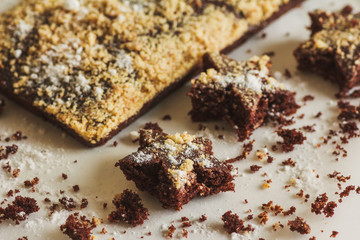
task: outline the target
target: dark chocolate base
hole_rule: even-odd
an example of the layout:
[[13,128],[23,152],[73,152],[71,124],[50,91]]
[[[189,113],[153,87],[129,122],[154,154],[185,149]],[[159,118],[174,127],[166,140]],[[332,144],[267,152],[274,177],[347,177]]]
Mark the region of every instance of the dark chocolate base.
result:
[[[61,123],[56,120],[56,118],[46,113],[41,111],[35,107],[29,102],[24,98],[13,93],[9,91],[4,81],[0,81],[0,92],[10,99],[17,103],[26,109],[32,112],[37,115],[42,117],[63,129],[70,135],[87,146],[91,147],[95,147],[103,145],[109,140],[123,129],[133,122],[138,118],[148,111],[155,105],[168,95],[180,87],[191,79],[199,73],[201,69],[200,66],[196,66],[183,78],[175,82],[166,88],[150,101],[146,103],[138,113],[120,124],[117,128],[111,131],[106,137],[101,139],[96,143],[94,144],[84,139],[66,125]],[[236,48],[242,44],[255,34],[260,31],[272,22],[290,10],[296,7],[306,0],[292,0],[287,4],[283,5],[278,12],[274,13],[272,16],[262,23],[256,26],[252,26],[241,38],[225,48],[220,52],[224,53],[228,53]]]

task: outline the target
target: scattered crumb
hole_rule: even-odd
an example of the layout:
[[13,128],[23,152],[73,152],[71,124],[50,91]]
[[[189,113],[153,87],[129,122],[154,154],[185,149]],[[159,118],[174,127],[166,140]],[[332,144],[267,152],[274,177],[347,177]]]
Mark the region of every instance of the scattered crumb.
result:
[[144,221],[148,219],[149,213],[148,209],[144,207],[138,194],[133,192],[127,189],[120,195],[115,196],[113,203],[116,207],[116,211],[111,212],[108,218],[110,222],[121,221],[128,223],[134,227],[138,225],[142,225]]
[[303,218],[299,217],[296,217],[295,220],[291,221],[288,221],[288,226],[289,226],[291,231],[295,231],[301,234],[309,234],[311,231],[311,229],[309,225],[305,222]]
[[22,221],[26,220],[28,215],[35,212],[39,211],[40,208],[39,208],[35,199],[27,197],[17,196],[16,196],[14,201],[5,208],[0,208],[0,223],[4,220],[10,219],[14,221],[17,225],[21,221]]
[[74,213],[76,214],[72,214],[69,216],[64,224],[60,226],[60,230],[66,235],[73,240],[90,240],[91,238],[92,231],[96,226],[91,223],[85,216],[79,216],[79,213]]
[[299,144],[303,144],[304,140],[306,140],[306,138],[301,132],[294,129],[279,129],[277,132],[278,135],[283,138],[282,147],[283,152],[290,152],[294,150],[294,145]]

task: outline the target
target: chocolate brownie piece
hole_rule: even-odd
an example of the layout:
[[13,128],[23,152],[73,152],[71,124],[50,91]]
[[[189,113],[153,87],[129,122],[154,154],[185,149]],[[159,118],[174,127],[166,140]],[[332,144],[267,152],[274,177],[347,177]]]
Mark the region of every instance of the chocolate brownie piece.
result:
[[160,0],[138,0],[134,1],[116,0],[64,0],[54,1],[26,0],[0,16],[0,91],[20,104],[52,121],[89,146],[97,146],[103,144],[114,135],[133,121],[172,90],[179,86],[197,71],[202,55],[207,51],[229,50],[244,41],[272,21],[304,0],[253,0],[243,1],[176,0],[172,1]]
[[145,128],[140,130],[140,137],[139,141],[140,145],[138,151],[133,153],[116,163],[121,169],[128,180],[132,180],[140,190],[145,190],[159,199],[164,208],[172,208],[179,210],[194,197],[199,196],[206,196],[222,192],[234,190],[233,176],[232,173],[233,167],[220,161],[213,156],[212,147],[212,142],[207,139],[190,135],[186,133],[172,135],[164,133],[162,129],[156,124],[146,124]]
[[298,68],[301,70],[315,72],[338,84],[342,93],[345,93],[355,86],[359,84],[360,78],[360,21],[360,14],[351,14],[351,7],[346,7],[340,13],[334,12],[327,12],[322,10],[318,10],[309,13],[312,23],[310,28],[311,32],[311,38],[302,44],[293,52],[298,62]]
[[223,119],[227,120],[234,128],[240,141],[247,139],[255,129],[261,126],[267,118],[271,118],[275,115],[283,115],[287,116],[293,114],[299,108],[294,99],[294,93],[289,92],[279,83],[272,76],[270,72],[271,64],[270,58],[266,55],[259,57],[256,56],[247,61],[238,62],[223,55],[215,53],[206,53],[203,60],[204,70],[200,77],[192,81],[192,88],[188,94],[191,98],[193,108],[190,113],[191,116],[194,121],[203,121]]

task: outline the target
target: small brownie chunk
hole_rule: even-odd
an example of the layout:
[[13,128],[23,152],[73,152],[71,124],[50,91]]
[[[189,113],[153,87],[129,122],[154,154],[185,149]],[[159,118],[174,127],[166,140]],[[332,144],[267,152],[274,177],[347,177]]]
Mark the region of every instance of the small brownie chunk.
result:
[[280,129],[277,131],[277,135],[283,138],[283,142],[281,142],[283,152],[290,152],[294,150],[294,145],[298,145],[297,144],[301,145],[307,139],[303,134],[302,132],[298,131],[295,129]]
[[119,166],[128,180],[133,180],[140,190],[145,190],[159,199],[164,208],[172,208],[179,210],[194,197],[199,196],[206,196],[224,191],[234,191],[233,177],[231,172],[234,167],[220,161],[213,156],[212,147],[212,142],[207,139],[187,134],[187,133],[171,135],[164,133],[162,129],[156,124],[148,123],[145,128],[140,130],[139,148],[137,152],[131,154],[118,162],[115,166]]
[[274,115],[288,116],[296,112],[299,107],[296,103],[294,98],[294,94],[288,91],[272,77],[270,72],[271,64],[270,57],[265,55],[260,57],[256,56],[245,62],[238,62],[223,55],[216,53],[208,53],[204,55],[203,64],[204,71],[199,78],[192,80],[192,88],[188,94],[191,99],[193,108],[190,113],[191,116],[194,121],[205,121],[222,119],[226,120],[232,125],[236,132],[240,141],[247,139],[255,129],[261,126],[266,120],[275,119]]
[[288,221],[288,225],[289,225],[291,231],[295,231],[301,234],[309,234],[311,231],[311,227],[306,223],[304,219],[300,217],[296,217],[293,221]]
[[342,93],[346,93],[350,89],[359,84],[360,78],[360,30],[359,26],[360,14],[351,14],[351,8],[347,7],[340,13],[332,13],[321,10],[317,10],[309,13],[312,23],[310,28],[311,32],[311,38],[300,46],[293,52],[298,62],[298,68],[301,70],[315,72],[338,84]]
[[108,218],[111,222],[120,221],[126,222],[134,227],[138,225],[142,225],[144,221],[148,219],[149,213],[148,209],[144,207],[138,194],[133,192],[127,189],[120,195],[118,195],[114,198],[113,203],[116,207],[116,211],[111,212]]
[[91,238],[91,232],[96,226],[89,220],[84,216],[79,216],[79,213],[74,213],[76,214],[72,214],[69,216],[64,224],[60,226],[60,230],[71,239],[74,240],[90,240]]
[[224,228],[229,234],[236,233],[250,232],[255,230],[249,225],[245,226],[244,223],[244,221],[240,219],[238,215],[235,212],[233,215],[232,211],[228,211],[222,215],[222,220],[224,223]]
[[22,221],[26,220],[28,215],[35,212],[39,211],[40,208],[38,207],[37,202],[35,199],[27,197],[17,196],[16,196],[14,201],[5,208],[0,208],[0,223],[4,220],[10,219],[14,221],[17,225],[21,221]]

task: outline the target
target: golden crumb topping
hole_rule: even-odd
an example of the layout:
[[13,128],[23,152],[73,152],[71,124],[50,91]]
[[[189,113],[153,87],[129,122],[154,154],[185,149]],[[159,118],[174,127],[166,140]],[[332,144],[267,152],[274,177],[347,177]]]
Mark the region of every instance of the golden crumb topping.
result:
[[89,143],[95,144],[107,136],[122,123],[139,112],[143,106],[172,83],[182,78],[199,63],[202,55],[207,51],[218,51],[230,45],[247,31],[250,25],[258,24],[276,11],[285,1],[276,0],[256,1],[227,1],[243,13],[239,14],[224,4],[203,4],[199,7],[197,3],[202,1],[183,0],[28,0],[24,0],[19,5],[0,16],[0,60],[1,86],[27,101],[31,101],[32,105],[72,130]]

